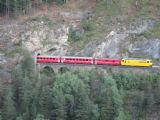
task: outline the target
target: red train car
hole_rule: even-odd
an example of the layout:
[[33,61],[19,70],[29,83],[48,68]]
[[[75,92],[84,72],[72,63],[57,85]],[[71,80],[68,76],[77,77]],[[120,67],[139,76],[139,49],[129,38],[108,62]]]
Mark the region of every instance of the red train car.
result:
[[58,63],[73,64],[84,64],[93,65],[91,64],[100,65],[121,65],[121,60],[117,59],[100,58],[84,57],[67,57],[51,56],[42,56],[38,55],[37,57],[37,61],[35,62],[40,63]]
[[56,56],[57,57],[51,56],[53,57],[43,56],[37,56],[37,63],[60,63],[60,59],[61,61],[60,57]]
[[95,58],[95,64],[98,65],[121,65],[121,60],[117,59],[113,59],[101,58]]
[[61,57],[61,63],[72,64],[94,64],[94,59],[90,57]]

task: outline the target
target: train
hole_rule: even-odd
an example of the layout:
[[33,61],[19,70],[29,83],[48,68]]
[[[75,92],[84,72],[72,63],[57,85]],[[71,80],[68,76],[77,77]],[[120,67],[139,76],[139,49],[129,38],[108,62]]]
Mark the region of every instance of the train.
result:
[[121,66],[127,66],[144,67],[151,67],[153,64],[151,60],[149,59],[144,59],[128,58],[118,59],[102,58],[86,57],[74,57],[58,56],[45,56],[37,55],[36,60],[37,63],[53,63],[70,64],[75,64],[92,65],[104,65]]

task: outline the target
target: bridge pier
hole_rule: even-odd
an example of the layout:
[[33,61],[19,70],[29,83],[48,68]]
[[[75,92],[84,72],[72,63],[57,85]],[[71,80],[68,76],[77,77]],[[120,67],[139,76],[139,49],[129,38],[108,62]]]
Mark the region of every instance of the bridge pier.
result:
[[38,74],[41,74],[39,73],[45,69],[46,68],[51,69],[55,72],[53,73],[57,73],[66,71],[70,71],[85,70],[83,69],[87,70],[90,70],[98,66],[92,65],[85,65],[71,64],[64,64],[50,63],[37,63],[36,66],[36,70]]

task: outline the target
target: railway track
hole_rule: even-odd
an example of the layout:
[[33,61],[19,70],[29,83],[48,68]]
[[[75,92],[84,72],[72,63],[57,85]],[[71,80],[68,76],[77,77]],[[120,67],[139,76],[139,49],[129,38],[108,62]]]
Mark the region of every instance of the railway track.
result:
[[121,66],[107,65],[102,65],[88,64],[68,64],[62,63],[64,64],[60,63],[37,63],[40,64],[45,64],[47,66],[51,66],[49,65],[55,66],[68,67],[66,66],[73,67],[77,67],[75,66],[80,67],[95,67],[110,68],[115,68],[130,69],[136,69],[149,70],[160,71],[160,66],[156,65],[155,65],[151,67],[140,67],[134,66],[136,67],[132,66]]

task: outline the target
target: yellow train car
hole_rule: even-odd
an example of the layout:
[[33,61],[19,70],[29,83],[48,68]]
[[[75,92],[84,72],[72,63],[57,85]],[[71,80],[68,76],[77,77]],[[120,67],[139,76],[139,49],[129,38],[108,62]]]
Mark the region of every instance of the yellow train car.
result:
[[121,65],[124,66],[137,66],[144,67],[148,67],[153,65],[152,61],[148,59],[133,59],[125,58],[127,59],[122,59],[121,61]]

